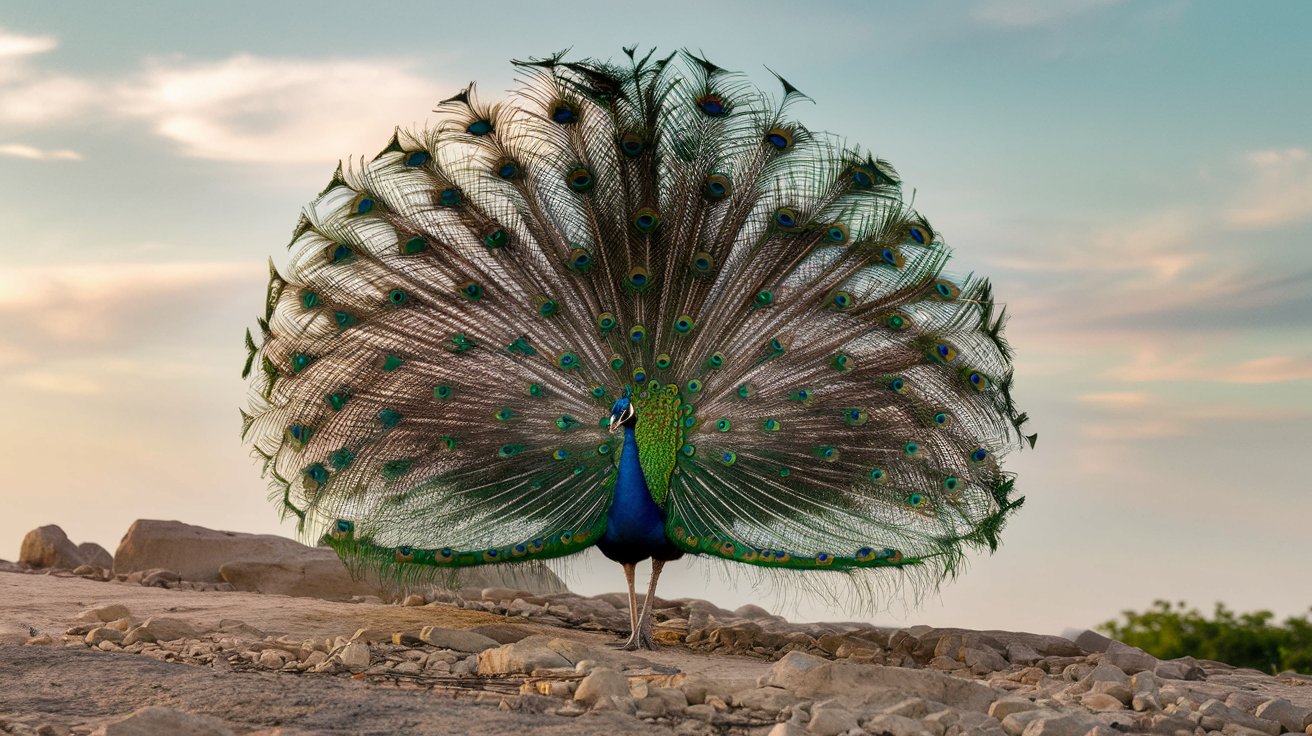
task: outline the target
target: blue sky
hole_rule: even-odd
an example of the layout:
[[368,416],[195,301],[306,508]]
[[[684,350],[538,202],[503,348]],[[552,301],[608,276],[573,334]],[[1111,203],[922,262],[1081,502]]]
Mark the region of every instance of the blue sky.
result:
[[[953,269],[989,274],[1013,316],[1008,333],[1017,349],[1018,396],[1040,434],[1039,448],[1011,460],[1028,501],[995,556],[975,558],[967,574],[919,607],[865,613],[871,620],[1052,631],[1095,623],[1158,597],[1296,614],[1312,605],[1312,489],[1303,455],[1312,437],[1312,159],[1311,4],[1297,2],[1235,3],[981,0],[951,3],[707,3],[393,4],[363,12],[360,4],[7,3],[0,11],[0,304],[0,471],[0,557],[14,558],[24,531],[50,521],[111,549],[135,517],[172,518],[219,528],[285,533],[237,436],[242,332],[260,309],[267,256],[280,258],[300,207],[327,181],[339,157],[376,154],[395,125],[423,124],[433,104],[474,79],[485,96],[498,97],[514,80],[509,61],[572,47],[580,55],[608,57],[631,42],[697,50],[768,85],[767,64],[814,98],[801,120],[872,148],[897,166],[920,208],[956,250]],[[661,590],[735,605],[759,597],[747,588],[725,592],[717,571],[684,565],[673,569]],[[585,593],[621,588],[619,570],[597,557],[573,581]],[[797,616],[849,617],[801,603]]]

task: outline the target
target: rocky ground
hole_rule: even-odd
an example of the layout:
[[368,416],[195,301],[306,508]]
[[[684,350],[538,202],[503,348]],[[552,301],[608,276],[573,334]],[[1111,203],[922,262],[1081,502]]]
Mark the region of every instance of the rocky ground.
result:
[[629,654],[610,647],[628,627],[626,600],[620,593],[584,598],[568,592],[532,592],[503,587],[412,594],[391,604],[368,594],[346,602],[233,590],[230,582],[183,581],[174,570],[137,575],[96,567],[84,561],[76,570],[34,570],[30,565],[0,562],[0,734],[389,734],[515,733],[854,735],[1057,734],[1312,734],[1312,677],[1287,673],[1274,677],[1213,662],[1187,659],[1164,661],[1088,632],[1075,640],[1026,633],[914,627],[890,630],[857,623],[793,624],[752,605],[730,612],[700,600],[654,600],[660,651]]

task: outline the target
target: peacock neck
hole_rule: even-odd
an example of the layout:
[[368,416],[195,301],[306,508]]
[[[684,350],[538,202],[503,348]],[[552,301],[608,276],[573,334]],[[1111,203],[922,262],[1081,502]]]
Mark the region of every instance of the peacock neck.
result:
[[624,442],[616,479],[614,500],[609,513],[612,518],[637,514],[645,515],[648,511],[656,508],[653,502],[642,470],[634,428],[630,426],[623,426]]

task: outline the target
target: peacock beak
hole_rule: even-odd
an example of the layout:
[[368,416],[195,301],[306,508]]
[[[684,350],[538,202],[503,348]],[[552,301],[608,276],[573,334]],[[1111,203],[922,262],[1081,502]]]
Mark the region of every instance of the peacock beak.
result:
[[618,427],[622,426],[622,422],[619,415],[613,413],[610,417],[609,425],[608,429],[609,433],[615,433]]

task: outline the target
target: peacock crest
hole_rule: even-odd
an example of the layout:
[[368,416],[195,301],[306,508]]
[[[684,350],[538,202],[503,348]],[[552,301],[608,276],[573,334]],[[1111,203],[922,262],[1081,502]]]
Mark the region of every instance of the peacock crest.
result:
[[[936,580],[955,568],[966,545],[995,548],[1003,522],[1021,503],[999,460],[1026,440],[1011,394],[1010,354],[987,280],[944,275],[948,252],[930,223],[903,202],[898,173],[888,163],[793,121],[788,110],[805,97],[784,79],[778,99],[697,55],[639,55],[630,47],[625,64],[554,57],[517,63],[524,81],[508,103],[485,104],[471,87],[437,106],[440,122],[425,131],[398,133],[375,159],[339,170],[295,227],[286,269],[272,269],[259,342],[247,334],[253,397],[242,434],[259,455],[278,501],[309,537],[323,536],[349,560],[412,577],[469,564],[536,563],[581,551],[615,530],[615,505],[625,483],[641,481],[659,513],[666,540],[678,550],[768,568],[851,571],[898,566]],[[608,431],[612,406],[630,400],[642,477],[621,478],[626,434]]]

